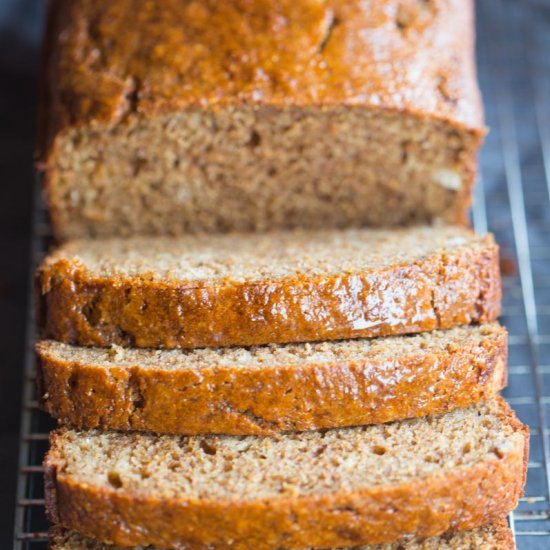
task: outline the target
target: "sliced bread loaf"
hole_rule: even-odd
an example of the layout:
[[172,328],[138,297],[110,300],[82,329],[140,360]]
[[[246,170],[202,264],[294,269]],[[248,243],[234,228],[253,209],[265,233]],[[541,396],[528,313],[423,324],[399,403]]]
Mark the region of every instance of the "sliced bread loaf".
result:
[[44,341],[37,344],[39,393],[43,408],[62,423],[84,428],[132,429],[185,434],[217,433],[232,434],[267,434],[288,430],[297,431],[376,423],[445,412],[493,397],[506,382],[506,330],[497,324],[463,327],[408,336],[255,347],[184,350],[157,350],[120,348],[83,348],[52,341]]
[[366,427],[348,428],[264,437],[200,436],[190,437],[61,429],[51,434],[51,447],[45,459],[46,499],[47,512],[51,521],[100,540],[125,546],[153,544],[168,548],[234,547],[262,549],[347,546],[383,543],[437,535],[453,530],[472,529],[499,519],[515,507],[524,487],[529,433],[500,398],[490,401],[443,415]]
[[[515,546],[512,532],[504,520],[496,523],[471,530],[447,534],[439,537],[432,537],[421,540],[412,540],[379,545],[356,546],[353,550],[514,550]],[[121,547],[109,545],[81,535],[74,531],[68,531],[61,528],[51,528],[49,550],[125,550]],[[157,550],[155,546],[139,546],[131,550]],[[184,546],[179,550],[187,550]]]
[[473,0],[259,0],[156,0],[118,0],[114,2],[59,0],[51,3],[46,45],[40,165],[45,171],[47,195],[57,236],[64,238],[142,234],[177,234],[193,231],[260,230],[295,227],[310,228],[421,223],[436,219],[465,224],[476,167],[476,154],[484,131],[474,66]]
[[46,258],[38,272],[40,316],[44,337],[78,345],[183,348],[327,340],[412,333],[496,319],[500,305],[500,279],[497,247],[490,235],[481,239],[468,230],[454,227],[418,227],[406,230],[390,231],[357,230],[184,237],[177,239],[149,238],[71,241]]

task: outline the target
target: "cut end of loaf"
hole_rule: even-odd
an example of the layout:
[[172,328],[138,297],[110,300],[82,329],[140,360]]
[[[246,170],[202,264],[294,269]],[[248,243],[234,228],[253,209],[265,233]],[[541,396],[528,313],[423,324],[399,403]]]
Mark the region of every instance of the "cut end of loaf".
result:
[[364,226],[396,226],[441,221],[466,225],[480,134],[442,121],[396,112],[357,107],[311,108],[283,108],[242,106],[207,110],[191,110],[146,119],[136,118],[111,127],[74,129],[56,138],[54,164],[48,171],[47,193],[57,236],[62,239],[95,236],[151,234],[172,235],[194,232],[260,231],[277,229]]

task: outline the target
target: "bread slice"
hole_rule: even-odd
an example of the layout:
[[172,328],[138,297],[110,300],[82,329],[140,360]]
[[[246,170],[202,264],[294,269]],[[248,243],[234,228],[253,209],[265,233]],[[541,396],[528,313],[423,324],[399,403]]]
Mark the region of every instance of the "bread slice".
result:
[[46,503],[49,520],[94,538],[124,546],[152,544],[168,548],[226,547],[263,549],[315,547],[321,548],[385,543],[413,537],[437,536],[450,530],[472,529],[502,517],[515,507],[524,487],[528,449],[528,432],[501,398],[444,415],[380,425],[264,437],[248,436],[200,436],[190,437],[61,429],[51,434],[51,447],[45,459]]
[[463,327],[408,336],[255,347],[187,350],[165,350],[77,347],[49,340],[37,344],[39,392],[43,408],[62,423],[84,428],[136,429],[167,433],[192,434],[210,433],[266,435],[287,430],[297,431],[376,423],[445,412],[490,398],[504,387],[506,380],[506,330],[497,324]]
[[178,239],[149,238],[72,241],[45,259],[37,275],[44,337],[78,345],[168,348],[191,348],[327,340],[412,333],[492,320],[498,316],[501,296],[498,250],[492,236],[478,237],[468,230],[454,227],[419,227],[396,231],[356,230],[183,237]]
[[314,0],[212,1],[157,0],[159,10],[146,0],[118,0],[114,2],[59,0],[51,3],[43,78],[41,163],[55,230],[58,238],[146,234],[179,234],[190,231],[246,231],[296,227],[310,228],[421,223],[436,219],[466,224],[476,166],[476,154],[485,131],[475,73],[473,0],[375,0]]
[[[380,545],[370,545],[356,546],[353,550],[515,550],[515,545],[513,535],[505,520],[471,530],[448,534],[437,537],[433,537]],[[83,536],[74,531],[68,531],[61,528],[51,528],[49,550],[123,550],[122,547],[109,545]],[[133,550],[157,550],[154,546],[142,547],[133,547]],[[182,546],[180,550],[187,550]]]

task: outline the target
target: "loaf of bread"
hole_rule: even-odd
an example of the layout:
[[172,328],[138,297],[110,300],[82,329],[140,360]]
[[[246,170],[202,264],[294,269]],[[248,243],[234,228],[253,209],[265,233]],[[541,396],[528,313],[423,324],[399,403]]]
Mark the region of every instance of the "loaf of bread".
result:
[[119,0],[115,2],[52,0],[46,39],[40,160],[55,231],[58,238],[144,234],[177,234],[190,231],[260,230],[299,227],[388,226],[441,220],[465,225],[476,166],[476,154],[485,131],[474,69],[473,0],[258,0],[156,0]]
[[491,236],[479,237],[464,229],[453,227],[417,227],[404,230],[295,231],[260,234],[199,235],[176,238],[145,238],[71,241],[47,257],[38,271],[39,320],[44,337],[77,345],[167,348],[189,348],[280,343],[381,336],[420,332],[494,320],[499,313],[501,289],[497,247]]
[[[501,521],[494,524],[471,530],[420,540],[412,540],[380,545],[357,546],[352,550],[514,550],[515,546],[512,532],[505,521]],[[109,545],[83,536],[74,531],[69,531],[59,528],[51,528],[49,550],[125,550],[121,547]],[[159,550],[152,546],[139,546],[130,550]],[[188,550],[181,546],[180,550]]]
[[496,324],[455,328],[410,336],[254,347],[184,350],[165,350],[77,347],[53,341],[43,341],[37,344],[39,397],[45,410],[62,423],[83,428],[154,431],[162,433],[197,434],[213,433],[266,435],[282,431],[296,431],[378,423],[445,412],[493,397],[506,383],[506,330]]
[[443,415],[379,425],[269,436],[179,436],[61,429],[51,434],[50,449],[45,459],[46,505],[50,521],[102,541],[126,546],[151,544],[164,548],[226,548],[229,544],[236,549],[323,548],[387,543],[417,537],[437,536],[450,531],[472,529],[500,519],[516,506],[525,482],[529,433],[500,398]]

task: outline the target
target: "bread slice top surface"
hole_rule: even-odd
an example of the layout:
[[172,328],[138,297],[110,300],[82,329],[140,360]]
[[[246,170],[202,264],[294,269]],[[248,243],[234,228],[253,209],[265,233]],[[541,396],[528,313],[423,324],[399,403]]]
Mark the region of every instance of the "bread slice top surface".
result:
[[421,226],[408,229],[388,230],[291,231],[256,234],[201,235],[176,238],[154,237],[142,237],[126,239],[78,240],[67,243],[48,257],[42,266],[46,268],[59,261],[68,262],[76,268],[85,270],[89,276],[100,278],[136,278],[148,280],[167,280],[208,283],[232,281],[239,282],[254,282],[300,276],[309,277],[347,275],[418,262],[433,255],[457,252],[463,249],[481,250],[496,246],[491,236],[479,237],[469,230],[447,226]]
[[[474,549],[493,550],[511,550],[514,546],[512,533],[504,519],[503,521],[474,529],[420,540],[410,540],[387,544],[373,545],[365,545],[354,547],[354,550],[470,550]],[[74,531],[70,531],[55,527],[50,530],[50,550],[123,550],[122,547],[109,545],[82,535]],[[138,546],[131,550],[158,550],[154,546]]]
[[444,476],[461,468],[472,468],[488,461],[497,461],[523,444],[524,429],[501,398],[442,415],[375,426],[348,428],[264,437],[204,436],[189,437],[61,429],[52,435],[46,466],[57,468],[58,477],[69,478],[71,482],[96,487],[108,491],[115,490],[136,498],[153,495],[157,498],[214,501],[238,501],[295,498],[356,491],[378,487],[399,485],[435,475]]
[[124,348],[116,345],[110,348],[84,347],[74,346],[51,340],[42,341],[37,344],[37,352],[42,359],[54,362],[59,361],[102,368],[117,367],[136,367],[159,370],[190,369],[204,370],[212,368],[257,369],[264,367],[282,367],[304,365],[323,365],[337,363],[358,363],[370,360],[381,360],[398,357],[431,355],[446,352],[451,353],[465,346],[474,346],[489,342],[498,343],[505,337],[506,329],[497,323],[463,326],[447,330],[439,330],[408,336],[318,342],[314,343],[270,345],[249,347],[205,348],[190,350],[167,350]]

